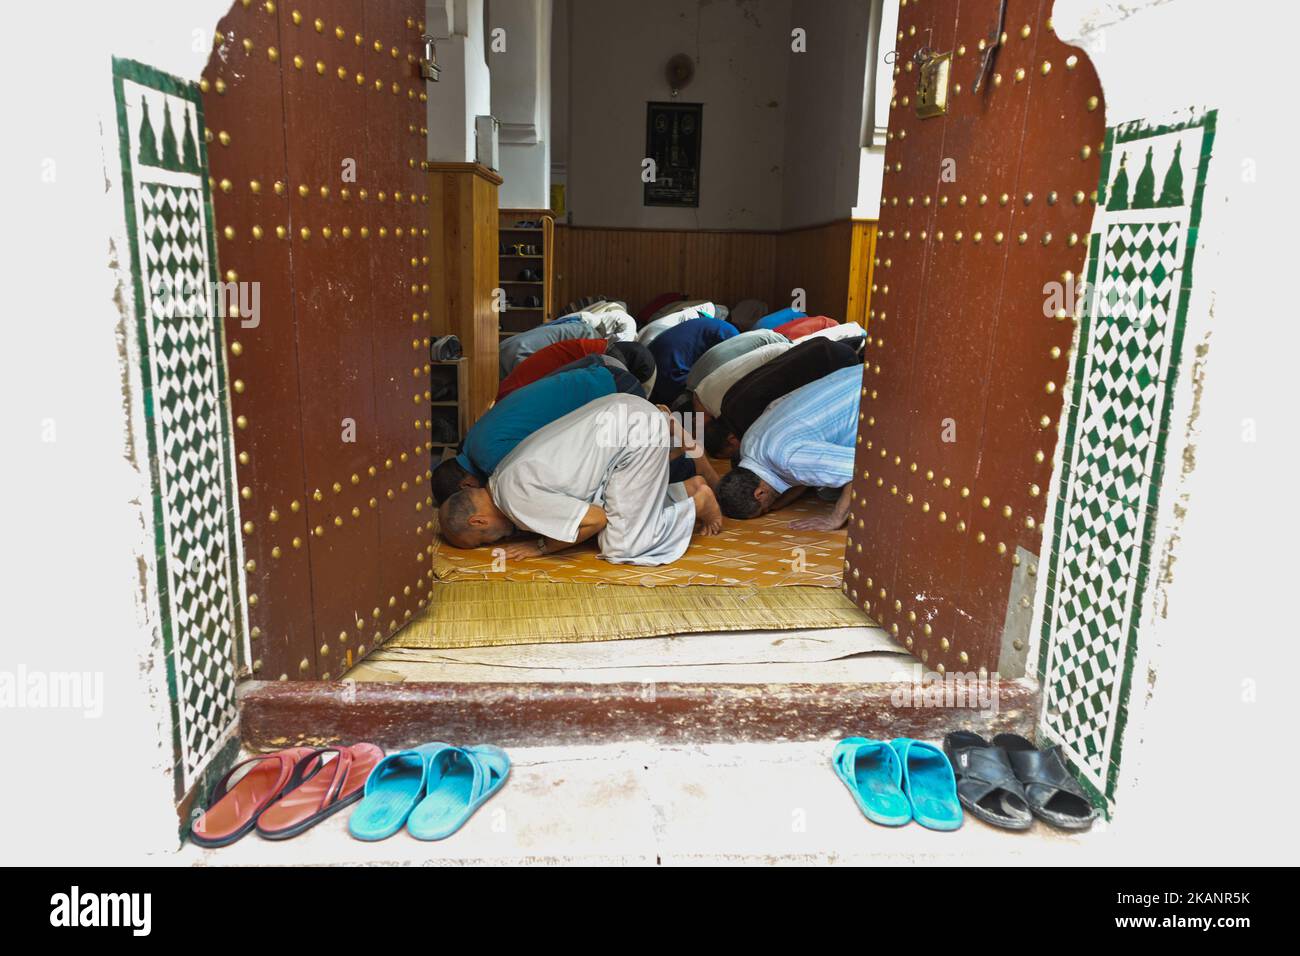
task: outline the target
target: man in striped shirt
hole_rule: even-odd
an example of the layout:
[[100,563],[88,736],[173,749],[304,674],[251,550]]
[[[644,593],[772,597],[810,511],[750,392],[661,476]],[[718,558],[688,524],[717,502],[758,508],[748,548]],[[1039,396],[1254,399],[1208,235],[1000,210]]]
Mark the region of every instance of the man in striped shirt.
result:
[[792,522],[791,528],[814,530],[835,530],[847,521],[863,370],[855,364],[818,379],[773,402],[746,432],[740,446],[740,463],[721,479],[718,489],[718,500],[726,517],[749,519],[789,504],[807,488],[842,488],[831,515]]
[[704,434],[706,452],[710,457],[732,459],[739,453],[741,439],[772,403],[804,386],[843,368],[861,365],[855,351],[843,343],[823,338],[809,338],[791,348],[771,361],[751,371],[729,388],[722,399],[718,416],[707,423]]

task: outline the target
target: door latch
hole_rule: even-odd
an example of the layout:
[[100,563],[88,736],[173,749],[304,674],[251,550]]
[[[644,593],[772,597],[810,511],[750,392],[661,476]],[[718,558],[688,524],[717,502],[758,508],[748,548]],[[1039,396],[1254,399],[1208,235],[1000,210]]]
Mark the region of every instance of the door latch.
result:
[[948,108],[948,90],[952,56],[951,52],[943,54],[936,54],[927,47],[916,52],[914,59],[918,73],[918,82],[915,101],[916,112],[919,118],[928,118],[945,114]]
[[431,35],[425,34],[420,37],[423,44],[424,54],[419,61],[420,76],[427,81],[438,82],[440,77],[440,67],[436,60],[435,38]]

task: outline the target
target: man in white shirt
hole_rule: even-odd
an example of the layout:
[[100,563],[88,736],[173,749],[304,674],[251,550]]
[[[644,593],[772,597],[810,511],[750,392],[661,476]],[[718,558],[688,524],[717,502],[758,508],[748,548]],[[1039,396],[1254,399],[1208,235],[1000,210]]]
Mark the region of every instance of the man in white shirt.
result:
[[517,560],[557,552],[596,536],[601,558],[616,563],[655,565],[674,562],[686,551],[696,525],[706,536],[721,531],[722,517],[717,500],[701,476],[670,485],[668,478],[670,448],[668,416],[644,399],[622,393],[599,398],[551,423],[524,440],[499,465],[485,488],[467,488],[449,497],[440,508],[440,532],[454,547],[471,548],[493,543],[517,532],[533,538],[506,546],[506,557]]

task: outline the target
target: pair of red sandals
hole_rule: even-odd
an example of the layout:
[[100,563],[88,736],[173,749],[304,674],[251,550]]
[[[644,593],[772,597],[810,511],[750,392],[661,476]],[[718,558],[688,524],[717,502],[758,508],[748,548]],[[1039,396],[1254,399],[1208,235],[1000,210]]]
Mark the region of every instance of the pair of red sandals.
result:
[[[362,798],[367,777],[384,756],[384,750],[369,742],[349,746],[320,748],[296,747],[250,758],[235,765],[216,785],[207,806],[191,826],[191,839],[200,846],[212,848],[229,845],[255,829],[264,838],[277,840],[295,837],[331,815]],[[232,778],[245,767],[247,771],[231,786]]]

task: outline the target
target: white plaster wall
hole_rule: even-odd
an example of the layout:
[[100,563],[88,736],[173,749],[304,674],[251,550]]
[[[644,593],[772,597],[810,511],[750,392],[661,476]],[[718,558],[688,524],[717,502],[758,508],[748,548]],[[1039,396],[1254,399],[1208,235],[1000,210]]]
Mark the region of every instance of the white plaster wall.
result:
[[485,57],[483,0],[428,0],[426,7],[426,29],[435,39],[437,58],[441,70],[439,82],[426,84],[428,95],[427,105],[428,155],[429,160],[445,162],[473,162],[477,159],[475,121],[477,116],[490,114],[492,110],[490,72]]
[[[7,863],[124,862],[175,848],[177,827],[172,805],[171,748],[164,669],[156,620],[143,612],[152,592],[153,542],[145,527],[151,489],[141,466],[145,439],[139,411],[128,419],[122,351],[135,337],[119,171],[110,55],[130,57],[197,80],[211,45],[211,33],[230,0],[143,0],[129,5],[83,5],[71,30],[66,8],[38,4],[22,10],[24,41],[0,61],[7,123],[24,132],[0,152],[0,175],[5,201],[3,277],[11,319],[6,328],[6,369],[0,380],[0,428],[6,460],[0,492],[10,505],[3,590],[6,624],[0,631],[0,671],[87,672],[103,679],[103,716],[94,720],[66,710],[0,709],[0,731],[9,770],[0,791],[0,845]],[[52,66],[49,51],[58,50],[63,69]],[[53,426],[56,441],[42,441],[42,432]],[[53,182],[42,180],[53,163]]]
[[793,0],[789,31],[799,28],[806,32],[807,52],[791,52],[787,41],[788,81],[785,114],[782,211],[781,227],[787,229],[847,219],[858,202],[865,73],[871,5],[860,0]]
[[[676,0],[650,5],[627,0],[556,0],[552,76],[555,104],[552,140],[566,140],[563,146],[553,145],[552,181],[567,183],[575,224],[631,227],[788,229],[878,212],[883,149],[868,154],[861,147],[866,61],[871,5],[857,0]],[[662,72],[668,58],[678,51],[697,56],[697,77],[680,99],[705,104],[700,210],[643,208],[637,165],[644,151],[644,102],[671,98]],[[807,52],[791,50],[791,30],[806,31]],[[637,36],[637,44],[611,42],[612,37]],[[896,6],[886,16],[896,23]]]
[[898,0],[884,0],[882,5],[878,47],[874,60],[866,67],[877,74],[878,79],[871,91],[874,95],[874,114],[864,117],[863,134],[860,141],[864,144],[859,154],[857,197],[853,212],[855,219],[878,219],[880,214],[880,200],[883,186],[885,143],[882,136],[877,142],[872,130],[865,127],[869,119],[873,127],[881,129],[887,126],[893,88],[892,67],[892,54],[895,47],[899,7]]
[[503,30],[504,50],[494,49],[492,37],[488,38],[488,58],[492,77],[491,100],[493,113],[501,123],[500,150],[500,170],[504,179],[500,192],[500,205],[504,208],[549,208],[551,83],[551,29],[552,13],[550,0],[494,0],[489,9],[491,30]]
[[550,71],[551,95],[550,102],[551,110],[548,139],[551,156],[550,183],[567,185],[567,166],[569,151],[570,72],[571,68],[569,17],[571,8],[569,0],[554,0],[553,8]]
[[884,170],[884,147],[863,147],[859,152],[859,162],[857,186],[857,199],[852,212],[854,218],[865,219],[879,219]]
[[1272,35],[1291,36],[1300,24],[1294,5],[1244,4],[1229,17],[1215,0],[1058,0],[1053,20],[1062,38],[1084,44],[1098,69],[1105,93],[1108,125],[1139,118],[1153,123],[1186,117],[1187,107],[1218,109],[1217,131],[1205,194],[1180,379],[1177,385],[1148,599],[1144,614],[1112,832],[1122,847],[1141,851],[1147,863],[1284,860],[1294,855],[1282,808],[1297,784],[1296,762],[1288,756],[1292,687],[1299,656],[1295,618],[1297,515],[1292,484],[1297,462],[1293,365],[1300,346],[1289,279],[1295,273],[1295,250],[1289,238],[1299,214],[1293,183],[1291,124],[1260,91],[1289,88],[1285,57],[1252,57],[1246,69],[1239,54],[1258,46],[1259,14],[1267,14]]
[[503,180],[499,193],[499,208],[546,209],[550,207],[549,188],[549,151],[545,142],[532,144],[501,145],[500,153],[500,170]]
[[[569,142],[567,151],[568,197],[575,225],[641,228],[710,229],[774,229],[780,227],[787,68],[789,61],[790,0],[655,0],[569,0],[571,33],[569,40]],[[640,165],[645,153],[645,103],[672,99],[664,71],[670,56],[685,52],[697,60],[694,81],[679,97],[684,102],[704,102],[700,208],[643,207]]]

